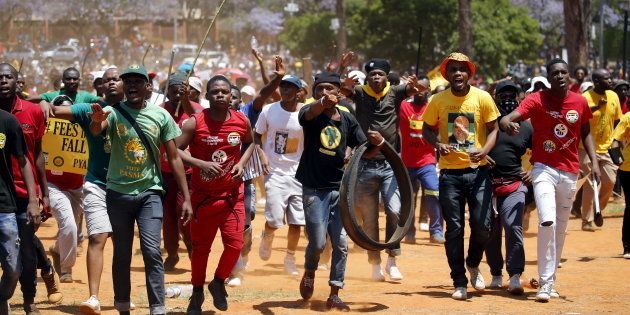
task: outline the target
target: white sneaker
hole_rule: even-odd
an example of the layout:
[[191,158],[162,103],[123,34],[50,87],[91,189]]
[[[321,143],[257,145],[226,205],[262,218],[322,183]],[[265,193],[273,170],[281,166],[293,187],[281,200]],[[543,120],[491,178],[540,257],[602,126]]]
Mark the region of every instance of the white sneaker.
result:
[[298,270],[295,263],[295,256],[290,254],[285,255],[284,264],[284,269],[286,273],[292,276],[298,276],[299,274]]
[[385,281],[385,278],[382,270],[380,264],[376,264],[372,265],[372,280],[377,281]]
[[491,288],[495,289],[499,289],[503,287],[503,277],[501,276],[492,276],[492,280],[489,286]]
[[420,230],[423,231],[429,231],[429,224],[427,223],[420,223]]
[[238,276],[231,276],[227,279],[226,284],[227,286],[232,287],[237,287],[241,286],[242,283],[240,277]]
[[95,295],[91,295],[87,301],[81,303],[79,309],[82,314],[100,314],[101,310],[100,303],[98,299]]
[[472,267],[466,266],[470,274],[470,281],[472,286],[477,290],[484,290],[485,288],[485,283],[483,277],[480,272],[478,267]]
[[552,286],[551,290],[550,291],[550,297],[553,298],[559,298],[560,296],[558,291]]
[[385,269],[385,271],[388,275],[391,281],[399,281],[403,279],[403,276],[400,271],[396,264],[396,258],[394,257],[388,257],[388,260]]
[[467,292],[466,287],[456,287],[452,295],[452,298],[456,300],[466,300],[467,298]]
[[520,281],[520,274],[514,274],[514,275],[510,277],[509,282],[508,288],[508,292],[514,295],[519,295],[523,294],[524,291]]
[[132,302],[130,300],[130,304],[129,308],[131,311],[136,309],[136,305]]
[[627,259],[630,259],[630,251],[626,251],[625,253],[624,251],[623,258]]
[[545,283],[547,284],[544,284],[540,287],[536,296],[536,301],[542,302],[546,302],[549,301],[551,292],[552,285],[549,283]]
[[262,260],[265,261],[269,260],[269,259],[271,255],[272,245],[274,234],[266,235],[264,231],[263,232],[261,236],[261,243],[259,249],[259,255]]

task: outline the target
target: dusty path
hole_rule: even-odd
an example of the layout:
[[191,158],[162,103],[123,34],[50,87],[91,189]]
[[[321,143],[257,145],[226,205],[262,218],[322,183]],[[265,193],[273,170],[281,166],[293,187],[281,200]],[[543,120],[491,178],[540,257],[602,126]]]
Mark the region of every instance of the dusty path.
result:
[[[534,302],[535,290],[527,287],[525,296],[513,297],[503,291],[489,290],[479,294],[469,287],[469,300],[464,303],[450,299],[452,287],[443,247],[428,243],[428,232],[420,232],[416,245],[403,244],[403,254],[398,263],[405,278],[399,283],[369,281],[370,271],[365,251],[352,250],[349,256],[346,277],[346,287],[341,293],[342,298],[349,303],[353,312],[424,313],[607,313],[619,314],[627,313],[630,308],[630,260],[621,259],[621,217],[606,218],[604,229],[593,232],[583,232],[577,219],[571,220],[563,257],[566,261],[559,273],[558,287],[561,297],[545,304]],[[298,289],[300,279],[283,274],[283,264],[286,230],[281,230],[275,239],[272,257],[267,263],[258,258],[259,237],[255,238],[248,271],[242,287],[228,290],[231,313],[293,314],[318,313],[325,311],[325,301],[328,291],[327,280],[328,272],[318,271],[313,300],[308,305],[301,301]],[[36,301],[43,314],[76,314],[80,303],[88,297],[85,251],[73,271],[74,283],[60,285],[65,298],[59,305],[46,304],[45,288],[40,279]],[[132,300],[138,307],[136,314],[148,314],[143,267],[137,237],[132,266]],[[111,277],[111,242],[105,247],[107,256],[100,297],[105,314],[116,314],[113,308],[113,293]],[[526,234],[526,278],[536,277],[535,215],[531,223],[534,228]],[[190,263],[182,250],[177,271],[166,275],[167,285],[188,284]],[[52,218],[38,232],[46,248],[54,241],[56,225]],[[185,314],[187,299],[167,299],[167,311],[177,314]],[[23,314],[21,307],[21,293],[18,288],[11,302],[14,314]],[[218,238],[208,266],[216,266],[221,246]],[[260,235],[264,216],[259,214],[254,222],[255,236]],[[301,239],[297,261],[302,272],[303,252],[306,241]],[[210,297],[207,293],[204,308],[209,315],[215,312]],[[491,277],[485,261],[480,267],[488,284]],[[613,205],[614,211],[618,214],[621,205]],[[207,272],[210,280],[213,268]]]

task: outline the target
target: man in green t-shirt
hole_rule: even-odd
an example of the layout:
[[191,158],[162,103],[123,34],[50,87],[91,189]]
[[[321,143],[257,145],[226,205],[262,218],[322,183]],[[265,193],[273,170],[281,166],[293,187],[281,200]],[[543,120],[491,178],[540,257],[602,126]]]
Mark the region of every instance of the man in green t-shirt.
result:
[[28,100],[35,103],[39,103],[47,118],[51,110],[51,105],[54,99],[60,95],[64,95],[68,97],[72,100],[72,104],[83,103],[95,103],[104,99],[85,91],[79,91],[80,79],[80,71],[73,67],[71,67],[64,70],[62,77],[63,88],[59,90],[45,93],[29,98]]
[[189,193],[183,166],[175,145],[175,138],[182,133],[167,111],[157,106],[147,106],[147,99],[150,95],[150,84],[148,75],[144,66],[132,65],[121,74],[126,101],[103,108],[97,104],[93,104],[91,117],[90,132],[95,135],[106,132],[111,142],[111,148],[106,187],[106,204],[113,232],[112,236],[114,248],[112,270],[115,299],[115,308],[122,314],[129,314],[130,304],[130,265],[134,234],[134,221],[138,226],[142,252],[145,265],[147,293],[151,314],[165,314],[164,294],[164,267],[160,250],[163,212],[162,203],[163,188],[159,159],[160,145],[164,145],[168,160],[179,189],[184,197],[181,219],[186,226],[192,216],[192,211]]

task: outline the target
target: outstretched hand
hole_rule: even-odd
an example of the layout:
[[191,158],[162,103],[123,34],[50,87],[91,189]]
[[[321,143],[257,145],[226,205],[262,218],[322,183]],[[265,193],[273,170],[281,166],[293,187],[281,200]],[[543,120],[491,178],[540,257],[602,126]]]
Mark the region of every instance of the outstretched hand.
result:
[[344,69],[351,63],[355,56],[355,54],[353,51],[350,51],[343,53],[341,58],[339,67],[342,69]]
[[331,108],[335,106],[339,101],[338,98],[338,94],[330,91],[325,90],[323,91],[324,95],[322,99],[322,105],[326,108]]
[[263,55],[258,49],[254,48],[253,47],[251,51],[254,56],[258,62],[258,63],[262,63],[263,61]]
[[111,112],[107,111],[104,111],[102,107],[98,104],[94,103],[91,106],[92,111],[90,114],[90,116],[93,122],[98,123],[105,121]]
[[286,75],[286,70],[284,65],[282,57],[278,56],[280,55],[275,55],[277,56],[274,56],[275,66],[274,74],[280,77],[284,77],[285,73]]
[[409,91],[414,95],[425,91],[429,88],[421,83],[420,82],[415,75],[412,75],[407,78],[407,86],[409,87]]

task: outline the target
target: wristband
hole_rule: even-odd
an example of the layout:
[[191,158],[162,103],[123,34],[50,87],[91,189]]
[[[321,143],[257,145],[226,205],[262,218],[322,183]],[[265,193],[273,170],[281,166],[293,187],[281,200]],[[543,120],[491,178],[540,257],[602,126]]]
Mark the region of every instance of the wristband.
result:
[[377,145],[378,147],[382,146],[385,142],[385,141],[384,137],[383,137],[381,142]]
[[324,105],[324,102],[325,96],[322,96],[319,101],[320,101],[321,104]]

